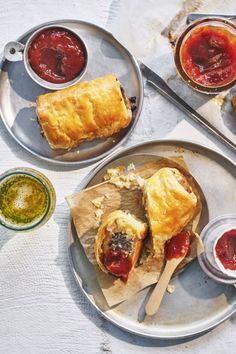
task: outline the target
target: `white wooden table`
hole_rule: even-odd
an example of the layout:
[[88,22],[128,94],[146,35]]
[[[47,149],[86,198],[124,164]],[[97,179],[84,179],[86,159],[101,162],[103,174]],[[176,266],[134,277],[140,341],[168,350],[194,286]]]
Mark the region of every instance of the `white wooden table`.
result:
[[[87,301],[75,283],[69,267],[67,251],[67,228],[69,212],[63,197],[76,190],[79,183],[93,166],[77,170],[52,166],[35,158],[21,148],[10,136],[0,120],[0,173],[8,169],[19,166],[28,166],[36,168],[46,174],[54,184],[57,195],[57,207],[54,215],[48,224],[35,232],[15,234],[0,227],[0,354],[13,354],[44,353],[48,354],[67,353],[95,354],[142,353],[183,353],[187,352],[196,353],[235,353],[236,337],[236,315],[212,331],[197,338],[183,341],[168,341],[145,339],[124,332],[101,318]],[[116,21],[119,16],[127,16],[127,21],[132,21],[129,13],[120,12],[119,6],[122,0],[70,0],[34,0],[27,2],[16,0],[0,1],[0,48],[8,41],[13,40],[31,27],[46,21],[63,18],[72,18],[86,20],[117,31]],[[150,88],[145,87],[145,102],[140,119],[127,145],[156,138],[187,138],[219,149],[229,157],[236,161],[235,157],[217,143],[214,139],[210,139],[197,126],[186,121],[184,115],[172,106]],[[168,2],[148,0],[146,4],[149,12],[152,5],[154,12],[160,13]],[[145,16],[137,8],[141,21]],[[175,5],[181,6],[182,1],[176,0]],[[142,26],[138,35],[142,38]],[[219,1],[215,1],[215,7],[219,6]]]

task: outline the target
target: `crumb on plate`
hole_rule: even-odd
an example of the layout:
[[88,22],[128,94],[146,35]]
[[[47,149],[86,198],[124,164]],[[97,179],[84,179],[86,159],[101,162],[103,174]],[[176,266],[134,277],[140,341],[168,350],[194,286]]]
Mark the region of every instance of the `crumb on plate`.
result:
[[168,284],[167,288],[167,292],[171,294],[174,293],[175,289],[175,285],[171,284]]

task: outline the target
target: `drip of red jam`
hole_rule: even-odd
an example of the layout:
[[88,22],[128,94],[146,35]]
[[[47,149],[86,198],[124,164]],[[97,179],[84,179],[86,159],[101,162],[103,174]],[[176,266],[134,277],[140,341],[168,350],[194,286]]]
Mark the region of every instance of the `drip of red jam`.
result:
[[236,229],[232,229],[232,230],[225,232],[218,240],[215,247],[216,255],[226,270],[227,269],[232,270],[236,270]]
[[85,65],[86,55],[83,44],[77,36],[71,32],[61,28],[53,28],[51,29],[47,29],[41,32],[35,37],[30,46],[28,52],[29,63],[36,74],[45,80],[54,83],[65,83],[72,80],[79,75]]
[[168,260],[170,260],[174,258],[179,258],[185,256],[189,249],[190,243],[189,236],[189,232],[185,231],[183,231],[178,234],[174,236],[165,243],[165,255]]
[[117,248],[116,250],[109,249],[103,254],[102,261],[107,270],[112,274],[116,276],[122,278],[120,279],[126,283],[128,279],[128,275],[132,268],[132,261],[131,257],[123,252],[122,251],[122,250]]
[[203,86],[223,86],[230,82],[236,78],[236,35],[235,35],[224,27],[211,26],[209,25],[196,28],[182,45],[180,53],[182,66],[189,78]]

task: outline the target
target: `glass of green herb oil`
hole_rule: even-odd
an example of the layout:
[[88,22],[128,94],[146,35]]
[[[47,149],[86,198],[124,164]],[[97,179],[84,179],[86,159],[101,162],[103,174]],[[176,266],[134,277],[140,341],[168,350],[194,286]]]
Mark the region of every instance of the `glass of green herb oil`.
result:
[[17,231],[30,230],[37,228],[46,223],[54,212],[56,200],[55,191],[51,183],[48,178],[38,171],[30,168],[16,168],[7,171],[0,176],[0,224],[6,227]]

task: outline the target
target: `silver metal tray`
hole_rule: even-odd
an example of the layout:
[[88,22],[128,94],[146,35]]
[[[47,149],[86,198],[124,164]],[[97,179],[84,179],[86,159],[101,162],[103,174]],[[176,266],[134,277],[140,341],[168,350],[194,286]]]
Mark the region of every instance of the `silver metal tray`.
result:
[[[78,239],[73,225],[70,221],[68,243],[69,255],[72,271],[79,286],[90,302],[102,316],[116,325],[130,332],[147,337],[169,339],[190,337],[206,331],[216,326],[231,316],[236,310],[236,289],[232,286],[220,284],[210,279],[201,269],[196,259],[187,268],[171,281],[175,286],[175,291],[172,295],[167,293],[156,316],[143,320],[143,310],[145,298],[149,288],[143,290],[116,307],[108,309],[103,295],[98,285],[93,267],[88,260]],[[186,141],[166,140],[159,140],[136,145],[109,156],[102,164],[89,174],[79,187],[82,189],[100,182],[108,166],[114,166],[122,164],[126,165],[133,162],[137,165],[144,163],[151,158],[148,154],[165,157],[178,156],[183,156],[192,174],[198,182],[206,198],[208,213],[207,218],[211,219],[219,215],[236,212],[236,197],[234,192],[236,188],[236,166],[229,160],[218,153],[203,146]],[[201,224],[200,229],[205,225]]]
[[3,59],[0,66],[0,111],[2,119],[7,129],[14,139],[24,148],[39,158],[55,163],[65,165],[79,165],[92,163],[103,158],[114,150],[125,141],[130,134],[138,120],[141,111],[143,100],[143,82],[140,70],[134,57],[113,37],[111,33],[93,24],[86,22],[74,20],[57,20],[59,21],[48,22],[34,28],[21,36],[18,40],[24,44],[32,33],[41,27],[54,24],[67,26],[79,34],[86,43],[88,49],[89,59],[86,73],[83,78],[83,81],[89,80],[112,73],[116,75],[122,84],[128,97],[136,96],[137,100],[137,108],[133,113],[133,119],[129,127],[117,134],[105,139],[88,142],[83,143],[77,148],[70,151],[60,150],[55,151],[50,148],[47,142],[40,133],[40,128],[37,121],[35,111],[35,102],[37,96],[48,91],[36,84],[29,76],[24,67],[23,61],[15,62],[9,62]]

